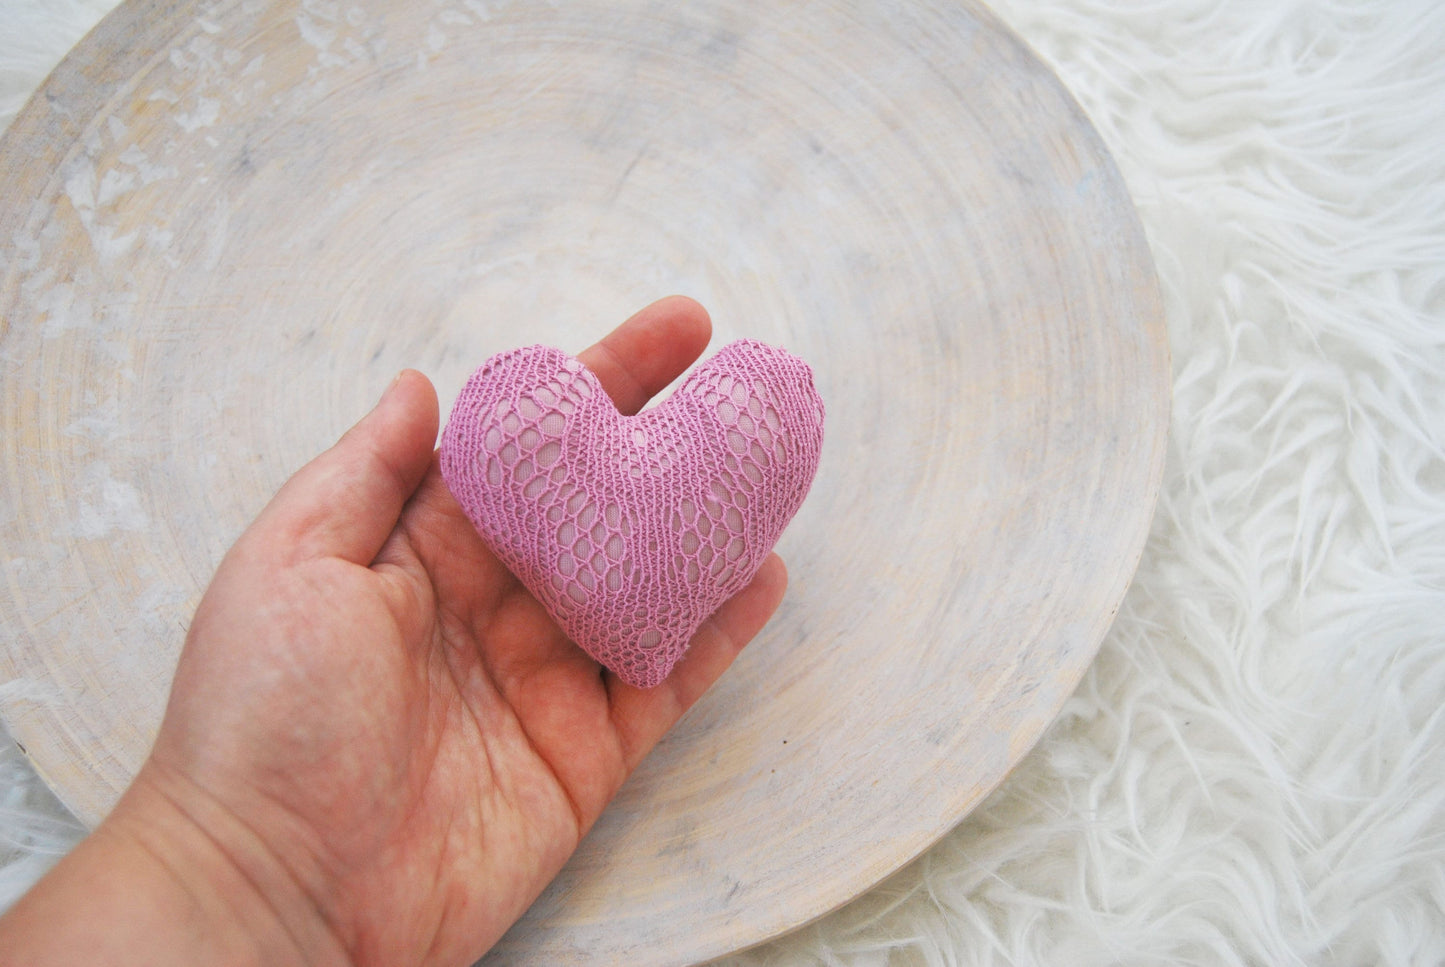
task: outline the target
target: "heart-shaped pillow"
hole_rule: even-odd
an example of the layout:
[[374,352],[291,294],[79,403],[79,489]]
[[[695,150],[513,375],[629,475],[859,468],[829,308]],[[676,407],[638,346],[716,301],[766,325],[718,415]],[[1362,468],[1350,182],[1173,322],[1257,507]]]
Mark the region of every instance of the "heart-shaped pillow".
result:
[[494,552],[539,600],[572,640],[629,684],[650,688],[665,679],[698,628],[721,604],[748,584],[800,506],[817,471],[825,412],[806,363],[782,350],[752,340],[731,343],[701,365],[663,403],[629,418],[620,414],[595,377],[581,362],[553,348],[533,346],[496,355],[470,376],[451,413],[441,444],[441,471],[452,494]]

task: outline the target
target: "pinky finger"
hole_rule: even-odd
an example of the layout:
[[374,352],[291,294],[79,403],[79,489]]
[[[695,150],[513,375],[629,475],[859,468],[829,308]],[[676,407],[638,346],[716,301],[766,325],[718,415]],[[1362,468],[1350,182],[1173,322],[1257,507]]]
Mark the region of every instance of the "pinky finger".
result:
[[721,606],[696,632],[686,653],[663,682],[653,689],[639,689],[623,682],[610,672],[606,673],[612,720],[618,732],[627,772],[631,772],[659,740],[729,667],[740,652],[764,626],[780,604],[787,586],[787,570],[780,556],[771,553],[748,586]]

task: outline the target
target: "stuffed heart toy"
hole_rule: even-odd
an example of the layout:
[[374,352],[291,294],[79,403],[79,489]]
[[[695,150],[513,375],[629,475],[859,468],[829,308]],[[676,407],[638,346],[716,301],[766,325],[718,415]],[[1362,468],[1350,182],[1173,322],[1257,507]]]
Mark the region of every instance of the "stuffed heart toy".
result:
[[786,352],[754,341],[738,341],[709,358],[663,403],[630,418],[619,413],[591,371],[559,350],[535,345],[494,356],[470,377],[452,411],[441,443],[441,469],[448,487],[483,538],[576,643],[629,684],[648,688],[662,681],[682,655],[695,631],[721,604],[748,584],[803,501],[818,466],[825,412],[807,364]]

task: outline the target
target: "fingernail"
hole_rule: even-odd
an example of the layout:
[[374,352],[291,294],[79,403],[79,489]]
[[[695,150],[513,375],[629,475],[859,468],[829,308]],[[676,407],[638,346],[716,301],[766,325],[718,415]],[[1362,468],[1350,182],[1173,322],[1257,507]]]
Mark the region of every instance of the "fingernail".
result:
[[403,370],[397,373],[379,399],[377,405],[378,407],[384,403],[393,392],[402,379],[407,370]]

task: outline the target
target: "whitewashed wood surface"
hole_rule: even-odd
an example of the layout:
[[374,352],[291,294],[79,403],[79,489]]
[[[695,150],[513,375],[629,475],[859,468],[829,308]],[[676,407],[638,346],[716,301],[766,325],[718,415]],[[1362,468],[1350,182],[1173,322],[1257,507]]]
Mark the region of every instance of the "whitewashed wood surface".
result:
[[641,767],[561,876],[492,954],[496,963],[687,963],[760,942],[842,904],[918,854],[965,815],[1036,741],[1092,657],[1138,561],[1163,464],[1169,369],[1157,288],[1142,235],[1111,159],[1059,83],[989,13],[966,2],[438,2],[129,1],[76,49],[0,142],[0,602],[4,616],[0,676],[21,681],[0,713],[63,800],[89,823],[102,817],[147,753],[190,614],[223,551],[285,477],[361,415],[403,365],[429,372],[448,406],[468,371],[493,351],[535,341],[578,350],[655,296],[684,291],[713,311],[717,343],[743,335],[781,344],[813,363],[830,416],[815,491],[780,544],[793,580],[781,612],[734,668]]

